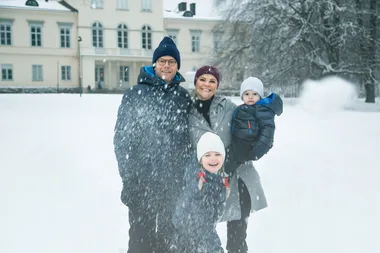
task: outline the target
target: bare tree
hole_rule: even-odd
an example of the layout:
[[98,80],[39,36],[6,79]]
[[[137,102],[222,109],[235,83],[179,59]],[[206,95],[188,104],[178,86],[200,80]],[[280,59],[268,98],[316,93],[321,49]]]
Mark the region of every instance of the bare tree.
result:
[[[237,86],[241,80],[236,80],[234,73],[244,71],[246,75],[255,75],[261,78],[275,90],[280,93],[292,95],[297,95],[299,84],[306,79],[310,78],[317,79],[327,75],[339,75],[352,81],[365,84],[366,102],[374,102],[376,78],[375,74],[379,64],[379,54],[376,50],[379,45],[379,37],[376,31],[379,20],[379,13],[376,0],[323,0],[319,1],[307,0],[216,0],[217,5],[229,5],[223,15],[225,21],[214,29],[223,33],[222,43],[215,55],[215,63],[220,65],[224,73],[231,73],[230,82]],[[361,8],[358,8],[358,1]]]

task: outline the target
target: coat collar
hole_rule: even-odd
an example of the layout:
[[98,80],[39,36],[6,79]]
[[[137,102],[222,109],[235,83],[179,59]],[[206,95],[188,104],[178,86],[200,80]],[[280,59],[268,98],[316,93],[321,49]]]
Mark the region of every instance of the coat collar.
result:
[[153,66],[143,66],[140,70],[140,72],[138,78],[138,84],[145,84],[155,86],[163,86],[168,88],[178,86],[181,82],[185,82],[185,79],[178,71],[174,77],[173,81],[167,84],[165,81],[160,78],[156,76]]
[[225,97],[217,95],[215,95],[213,100],[212,101],[210,106],[209,113],[210,118],[211,128],[210,128],[208,123],[201,113],[199,113],[195,106],[192,106],[190,113],[196,117],[202,124],[202,128],[207,131],[212,131],[212,132],[216,131],[219,126],[220,126],[222,121],[223,121],[223,117],[220,115],[218,115],[218,112],[223,111],[222,109],[224,108],[226,99]]

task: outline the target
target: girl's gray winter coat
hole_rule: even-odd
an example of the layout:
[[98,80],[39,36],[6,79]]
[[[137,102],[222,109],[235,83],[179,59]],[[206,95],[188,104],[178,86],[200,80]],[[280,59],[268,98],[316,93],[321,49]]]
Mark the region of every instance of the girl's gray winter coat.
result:
[[216,226],[223,213],[226,199],[226,189],[224,185],[222,176],[205,171],[205,182],[201,190],[198,187],[198,172],[200,172],[200,166],[194,167],[188,166],[186,170],[184,179],[185,183],[185,187],[182,195],[178,201],[173,219],[173,223],[178,232],[178,241],[177,248],[179,253],[211,253],[218,252],[221,248],[221,242],[216,230]]
[[261,184],[260,177],[252,163],[239,164],[235,164],[230,154],[231,136],[231,124],[232,116],[237,106],[233,102],[226,98],[221,96],[215,95],[211,103],[209,113],[211,127],[203,116],[195,107],[191,107],[189,117],[190,135],[192,143],[195,147],[202,135],[208,131],[216,133],[222,140],[226,148],[226,160],[225,167],[234,167],[234,172],[230,179],[230,194],[227,200],[224,214],[221,221],[239,220],[241,217],[241,211],[238,190],[238,178],[242,179],[246,185],[250,195],[252,205],[251,208],[251,212],[260,210],[267,207],[267,201]]

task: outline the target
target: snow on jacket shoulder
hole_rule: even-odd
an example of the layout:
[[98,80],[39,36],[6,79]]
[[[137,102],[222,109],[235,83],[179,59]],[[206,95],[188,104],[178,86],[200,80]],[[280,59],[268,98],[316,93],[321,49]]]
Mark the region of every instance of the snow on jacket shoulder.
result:
[[172,83],[164,84],[162,80],[156,77],[152,67],[143,67],[138,78],[138,83],[125,92],[119,109],[115,128],[114,147],[120,173],[123,183],[122,201],[129,206],[135,206],[146,201],[152,202],[152,198],[158,200],[165,197],[169,199],[175,191],[179,191],[182,185],[183,171],[184,165],[188,162],[186,158],[189,153],[190,141],[188,131],[188,113],[191,103],[190,94],[178,84],[185,79],[178,73]]
[[236,160],[240,162],[250,160],[258,160],[269,151],[273,144],[275,127],[274,116],[277,115],[281,115],[283,110],[283,106],[282,99],[277,94],[273,93],[271,95],[258,101],[255,105],[240,105],[234,112],[232,120],[232,149]]

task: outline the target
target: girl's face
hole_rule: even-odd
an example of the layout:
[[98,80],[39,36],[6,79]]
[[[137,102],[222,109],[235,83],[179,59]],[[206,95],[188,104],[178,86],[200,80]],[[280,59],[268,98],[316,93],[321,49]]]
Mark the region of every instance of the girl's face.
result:
[[218,85],[217,80],[212,74],[204,74],[199,77],[196,81],[196,85],[195,86],[197,95],[200,100],[205,101],[209,99],[216,93],[217,85]]
[[249,90],[248,90],[243,93],[242,98],[245,104],[248,105],[253,105],[261,99],[260,95],[255,91]]
[[201,159],[201,163],[204,169],[211,173],[216,174],[221,168],[223,164],[224,160],[223,155],[218,152],[211,151],[204,154]]

